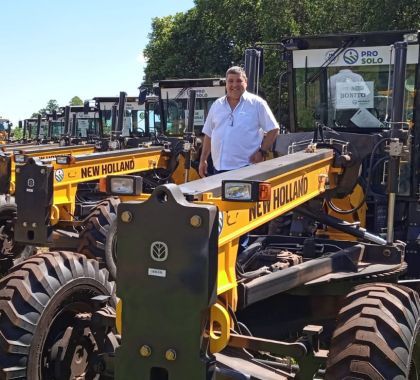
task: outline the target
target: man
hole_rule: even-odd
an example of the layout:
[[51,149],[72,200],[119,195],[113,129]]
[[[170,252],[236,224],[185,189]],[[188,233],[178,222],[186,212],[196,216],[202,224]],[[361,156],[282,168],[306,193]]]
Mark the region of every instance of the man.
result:
[[226,73],[226,95],[216,100],[211,107],[203,128],[204,138],[198,173],[203,177],[211,173],[207,173],[207,160],[210,153],[211,153],[216,174],[223,171],[232,170],[263,161],[271,148],[279,132],[279,126],[267,103],[260,97],[246,91],[247,79],[245,72],[241,67],[235,66],[228,69]]

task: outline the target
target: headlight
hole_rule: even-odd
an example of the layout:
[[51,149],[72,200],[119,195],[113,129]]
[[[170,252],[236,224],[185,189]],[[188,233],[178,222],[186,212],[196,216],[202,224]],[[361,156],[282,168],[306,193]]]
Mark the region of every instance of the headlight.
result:
[[252,184],[250,183],[246,183],[228,182],[230,183],[225,183],[224,193],[224,197],[227,199],[232,200],[237,200],[250,201],[252,198]]
[[23,154],[16,154],[15,153],[14,158],[15,163],[25,163],[27,160],[27,156]]
[[267,183],[263,182],[253,181],[236,181],[222,180],[222,199],[226,201],[253,202],[268,200],[270,200],[271,194],[271,185]]
[[142,176],[123,175],[119,176],[116,176],[108,176],[106,179],[106,193],[114,195],[140,195],[142,192]]
[[68,165],[74,162],[74,157],[70,155],[63,155],[61,156],[56,156],[56,160],[57,164],[66,165]]

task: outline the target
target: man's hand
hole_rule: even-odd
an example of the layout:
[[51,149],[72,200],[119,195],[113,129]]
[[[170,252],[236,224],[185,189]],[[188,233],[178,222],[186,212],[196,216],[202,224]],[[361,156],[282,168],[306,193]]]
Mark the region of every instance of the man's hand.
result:
[[255,164],[260,162],[264,161],[265,157],[264,153],[260,149],[255,152],[255,153],[251,155],[250,159],[251,163]]
[[207,173],[208,166],[207,161],[201,161],[200,159],[199,168],[199,173],[200,177],[206,177]]
[[277,128],[266,133],[260,147],[250,158],[251,163],[255,164],[264,161],[267,156],[269,151],[273,145],[279,133],[279,129]]

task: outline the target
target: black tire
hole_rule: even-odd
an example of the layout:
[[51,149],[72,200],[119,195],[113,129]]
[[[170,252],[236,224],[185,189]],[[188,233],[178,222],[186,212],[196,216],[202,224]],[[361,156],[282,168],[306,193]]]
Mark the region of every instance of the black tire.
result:
[[[93,309],[92,297],[103,295],[110,297],[110,303],[115,307],[115,284],[108,281],[108,274],[106,270],[100,269],[97,261],[88,259],[83,255],[71,252],[49,252],[33,256],[14,268],[12,272],[1,281],[0,294],[0,379],[19,379],[46,380],[79,378],[81,370],[80,363],[73,368],[74,359],[73,352],[66,346],[71,353],[72,365],[65,365],[57,359],[63,351],[57,351],[57,346],[68,331],[82,325],[77,331],[85,331],[87,315],[92,315]],[[95,371],[93,363],[100,353],[92,349],[92,339],[85,336],[92,336],[98,341],[97,331],[91,335],[77,334],[71,342],[77,349],[74,353],[82,352],[84,380],[101,378]],[[110,331],[104,334],[109,337]]]
[[333,335],[326,370],[326,380],[348,379],[390,380],[420,379],[420,339],[419,335],[420,323],[420,301],[418,293],[409,288],[393,284],[379,283],[360,285],[346,297],[346,305],[339,311],[337,327]]
[[117,244],[117,219],[115,218],[111,224],[109,228],[107,237],[105,245],[105,260],[106,266],[110,274],[110,279],[116,280],[117,270],[117,258],[116,254]]
[[14,265],[25,259],[34,253],[36,247],[23,244],[16,243],[14,239],[14,226],[17,210],[17,206],[14,202],[0,203],[0,260],[0,273],[5,273]]
[[[81,243],[78,250],[81,253],[91,258],[94,258],[99,261],[102,267],[106,267],[107,263],[105,251],[109,233],[110,227],[117,216],[117,207],[120,202],[119,198],[108,198],[95,207],[86,219],[86,227],[80,234]],[[110,272],[114,272],[109,268]]]

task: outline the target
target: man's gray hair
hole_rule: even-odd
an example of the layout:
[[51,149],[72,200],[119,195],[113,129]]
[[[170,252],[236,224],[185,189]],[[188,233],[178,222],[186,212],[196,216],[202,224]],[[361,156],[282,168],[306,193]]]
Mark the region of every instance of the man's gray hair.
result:
[[226,72],[226,78],[227,78],[229,74],[234,74],[239,75],[246,80],[247,80],[247,76],[245,71],[242,67],[238,66],[231,66]]

